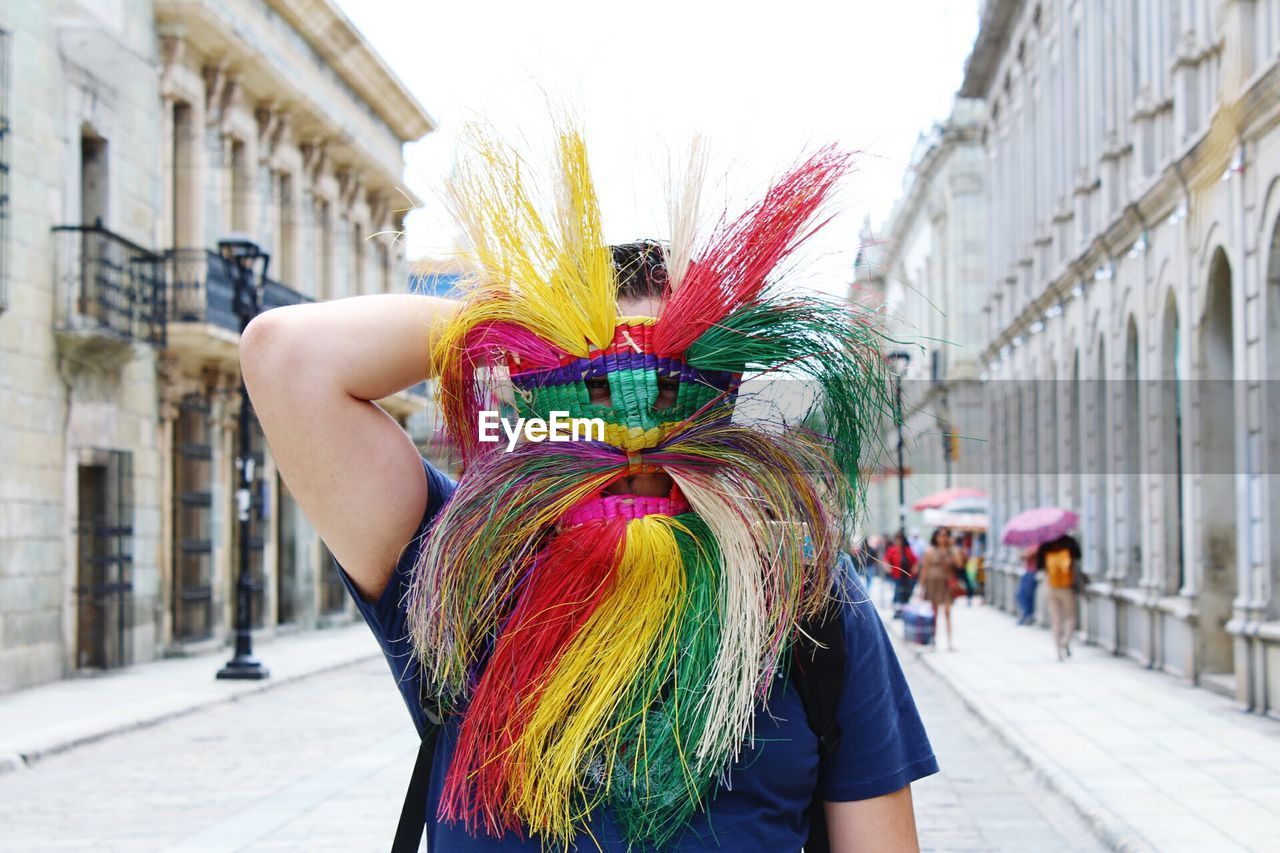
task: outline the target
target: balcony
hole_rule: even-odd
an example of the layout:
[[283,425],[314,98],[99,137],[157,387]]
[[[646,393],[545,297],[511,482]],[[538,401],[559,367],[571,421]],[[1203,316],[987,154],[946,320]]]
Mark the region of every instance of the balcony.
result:
[[52,231],[55,248],[55,291],[58,299],[55,335],[61,355],[74,362],[118,367],[131,359],[135,343],[159,346],[166,345],[166,294],[163,256],[144,248],[98,225],[90,226],[55,226]]
[[[177,357],[202,366],[212,365],[229,372],[239,370],[239,319],[236,309],[234,284],[222,256],[214,251],[201,248],[170,249],[163,258],[168,286],[168,351]],[[428,406],[431,390],[427,382],[377,401],[380,406],[399,421]],[[271,278],[267,278],[263,285],[260,311],[314,300]]]
[[[216,251],[200,248],[170,249],[165,255],[166,276],[169,288],[169,350],[178,356],[213,362],[234,369],[238,363],[239,321],[235,301],[235,287],[223,259]],[[267,278],[263,286],[261,310],[313,301],[274,279]]]

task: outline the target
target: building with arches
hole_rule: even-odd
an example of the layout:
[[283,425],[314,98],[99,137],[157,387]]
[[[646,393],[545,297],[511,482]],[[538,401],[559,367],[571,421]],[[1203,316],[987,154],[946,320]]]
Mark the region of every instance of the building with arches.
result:
[[[987,0],[960,95],[983,100],[989,224],[983,377],[992,417],[990,466],[995,526],[1032,505],[1059,504],[1080,512],[1087,584],[1080,628],[1090,643],[1229,695],[1256,712],[1280,713],[1280,256],[1280,1],[1142,0],[1118,5],[1095,0]],[[1022,560],[1009,548],[996,552],[990,586],[995,602],[1011,610]]]

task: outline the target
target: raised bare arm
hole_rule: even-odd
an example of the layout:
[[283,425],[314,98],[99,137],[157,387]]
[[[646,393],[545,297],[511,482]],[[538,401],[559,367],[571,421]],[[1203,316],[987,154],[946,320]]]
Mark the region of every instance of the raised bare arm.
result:
[[415,446],[402,428],[373,402],[429,378],[429,350],[441,326],[453,311],[454,302],[429,296],[387,294],[284,307],[265,312],[250,323],[241,341],[240,358],[246,385],[274,459],[293,496],[365,599],[373,600],[385,589],[397,558],[421,520],[427,500],[427,482]]

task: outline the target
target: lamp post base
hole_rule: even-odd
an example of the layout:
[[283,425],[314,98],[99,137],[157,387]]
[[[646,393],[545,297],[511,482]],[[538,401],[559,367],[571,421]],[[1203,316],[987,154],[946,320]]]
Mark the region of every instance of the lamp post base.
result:
[[235,656],[216,674],[217,679],[242,680],[261,680],[269,677],[269,671],[257,660],[250,656]]

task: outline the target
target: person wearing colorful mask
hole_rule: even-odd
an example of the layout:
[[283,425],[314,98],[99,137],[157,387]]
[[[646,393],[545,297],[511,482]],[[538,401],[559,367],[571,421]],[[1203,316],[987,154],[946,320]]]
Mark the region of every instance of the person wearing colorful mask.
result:
[[[677,195],[670,241],[607,246],[581,136],[568,130],[559,136],[559,164],[545,205],[513,152],[483,140],[449,188],[477,273],[458,301],[411,295],[364,297],[276,309],[254,320],[241,343],[246,384],[281,474],[335,556],[341,576],[382,647],[419,733],[441,721],[424,796],[430,850],[798,850],[808,842],[816,799],[832,850],[917,850],[909,785],[938,767],[884,628],[854,573],[837,570],[842,532],[862,498],[860,471],[888,404],[875,323],[845,306],[794,294],[776,273],[813,229],[823,202],[850,165],[849,156],[825,148],[781,176],[755,204],[700,236],[696,166]],[[835,743],[826,743],[808,726],[792,652],[808,624],[835,625],[842,649]],[[456,482],[424,461],[403,431],[371,401],[431,377],[463,473]],[[566,416],[603,421],[602,440],[484,443],[476,426],[487,409],[524,418]],[[811,383],[818,393],[804,411],[741,414],[747,385],[770,375]]]

